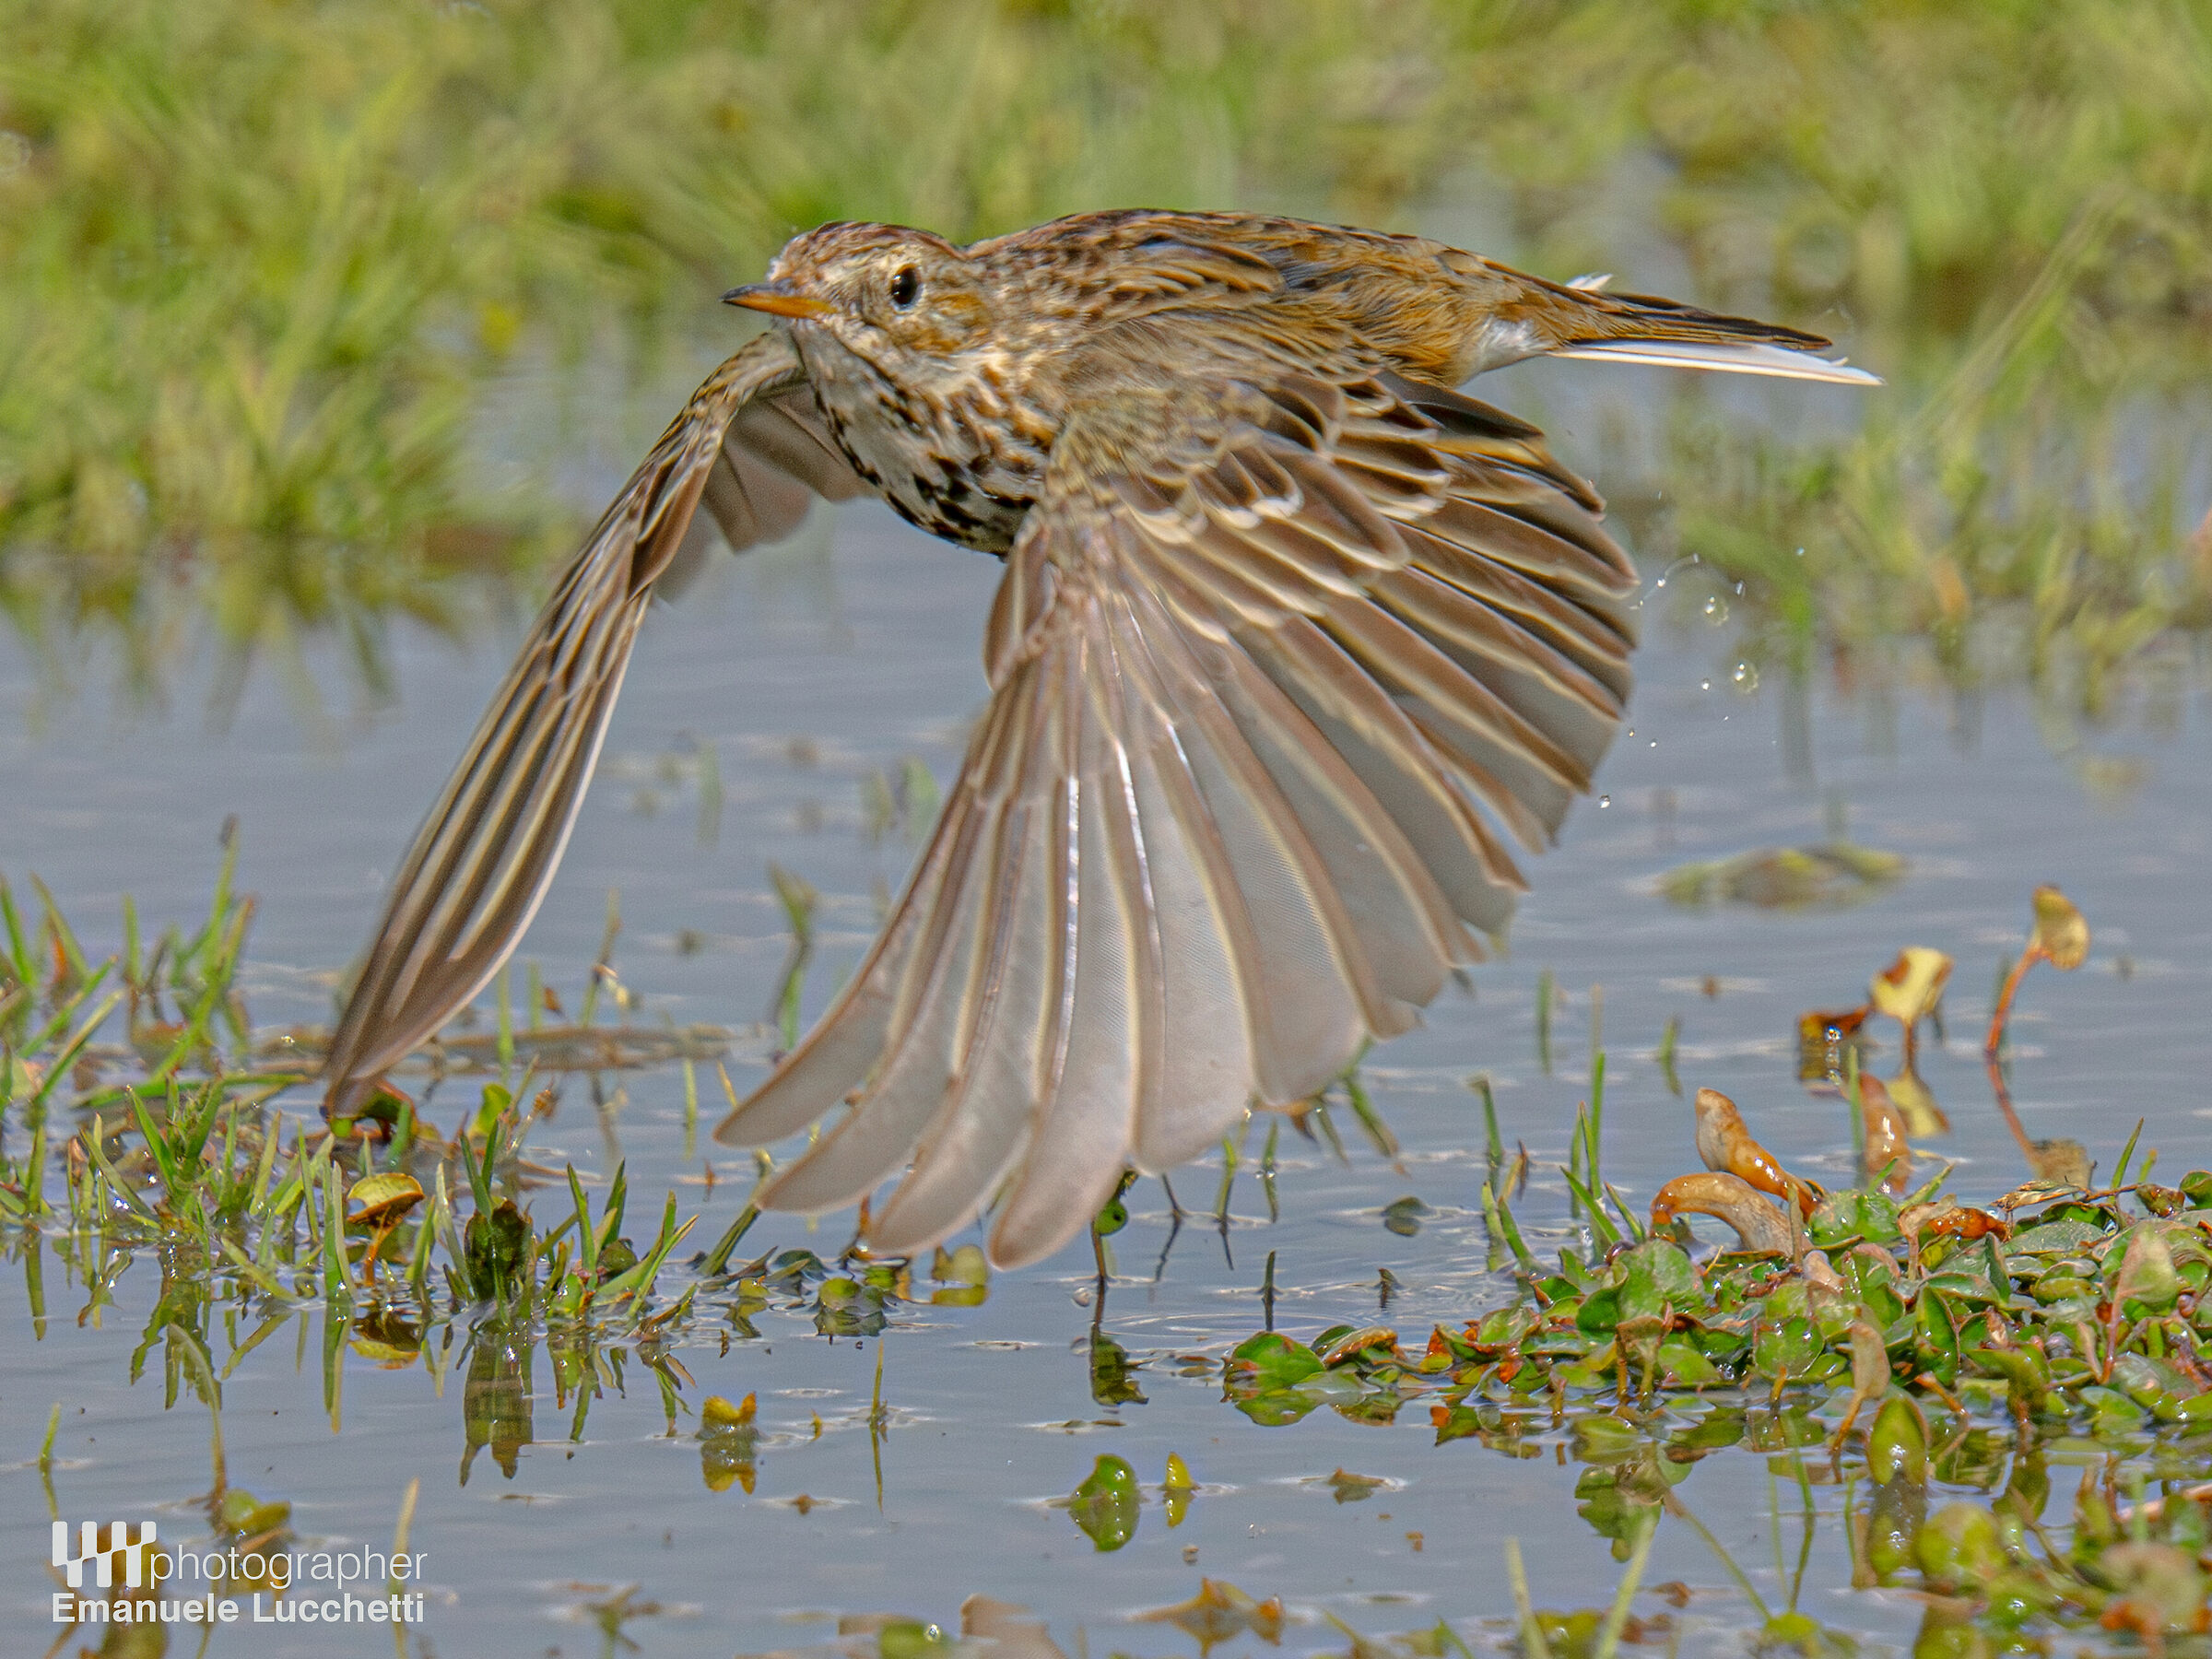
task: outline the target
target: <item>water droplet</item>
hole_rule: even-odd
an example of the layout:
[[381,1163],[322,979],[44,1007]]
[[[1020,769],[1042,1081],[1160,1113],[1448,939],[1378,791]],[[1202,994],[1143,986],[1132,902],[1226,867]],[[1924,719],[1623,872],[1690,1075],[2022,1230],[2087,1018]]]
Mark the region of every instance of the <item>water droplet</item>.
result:
[[1600,809],[1609,808],[1611,803],[1610,794],[1604,794],[1599,797],[1597,805]]
[[1724,598],[1715,595],[1708,598],[1703,607],[1704,615],[1716,625],[1726,622],[1729,615],[1729,607]]
[[1739,662],[1735,667],[1732,674],[1732,681],[1737,688],[1747,693],[1755,691],[1759,684],[1757,667],[1746,662]]

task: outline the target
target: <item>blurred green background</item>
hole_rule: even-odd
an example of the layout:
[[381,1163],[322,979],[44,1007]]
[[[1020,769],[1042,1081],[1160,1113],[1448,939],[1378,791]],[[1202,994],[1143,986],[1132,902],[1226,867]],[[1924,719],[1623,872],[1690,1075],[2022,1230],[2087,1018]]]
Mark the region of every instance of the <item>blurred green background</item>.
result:
[[795,230],[832,218],[897,218],[968,239],[1093,206],[1272,207],[1390,229],[1444,225],[1454,204],[1478,203],[1503,255],[1555,276],[1610,269],[1648,287],[1656,247],[1695,300],[1835,333],[1893,385],[1827,429],[1759,420],[1702,377],[1673,376],[1660,414],[1606,465],[1606,488],[1647,562],[1697,555],[1733,587],[1752,660],[1972,686],[2024,679],[2069,713],[2113,714],[2146,650],[2190,662],[2212,618],[2206,386],[2212,336],[2212,6],[2169,0],[1832,4],[1524,0],[0,0],[0,605],[54,664],[77,661],[91,629],[147,691],[210,641],[238,667],[335,631],[372,688],[394,613],[463,630],[488,584],[531,586],[571,541],[582,509],[557,488],[560,442],[487,465],[483,438],[518,386],[658,385],[735,338],[712,300]]

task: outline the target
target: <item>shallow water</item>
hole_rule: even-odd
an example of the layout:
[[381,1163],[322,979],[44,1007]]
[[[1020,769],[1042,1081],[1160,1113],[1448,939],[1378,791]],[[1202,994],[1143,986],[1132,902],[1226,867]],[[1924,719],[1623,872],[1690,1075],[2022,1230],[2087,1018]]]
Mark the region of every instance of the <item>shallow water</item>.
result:
[[[221,1428],[233,1483],[292,1503],[301,1548],[387,1547],[404,1488],[421,1479],[412,1547],[429,1555],[428,1653],[587,1654],[618,1650],[582,1608],[636,1584],[624,1635],[651,1655],[724,1654],[833,1642],[836,1614],[901,1612],[952,1627],[973,1592],[1034,1607],[1065,1651],[1189,1652],[1191,1638],[1128,1614],[1188,1598],[1203,1573],[1290,1605],[1288,1649],[1342,1648],[1326,1613],[1370,1635],[1451,1618],[1475,1641],[1508,1630],[1500,1540],[1521,1537],[1539,1606],[1602,1604],[1618,1574],[1608,1543],[1574,1516],[1577,1462],[1560,1436],[1522,1459],[1432,1439],[1418,1404],[1384,1428],[1318,1411],[1292,1427],[1260,1429],[1219,1401],[1219,1356],[1259,1326],[1261,1264],[1276,1252],[1279,1327],[1297,1335],[1378,1317],[1415,1339],[1435,1320],[1504,1301],[1510,1282],[1482,1270],[1480,1112],[1465,1079],[1490,1074],[1507,1140],[1524,1139],[1538,1170],[1521,1214],[1552,1245],[1569,1236],[1557,1173],[1586,1068],[1590,986],[1603,983],[1607,1175],[1633,1204],[1695,1163],[1688,1112],[1652,1060],[1665,1021],[1679,1016],[1681,1081],[1722,1088],[1793,1167],[1840,1177],[1849,1163],[1842,1108],[1794,1082],[1796,1014],[1853,1005],[1900,945],[1935,945],[1958,956],[1947,1046],[1924,1052],[1923,1071],[1957,1127],[1938,1144],[1969,1195],[1994,1195],[2025,1173],[1983,1082],[1977,1043],[1995,963],[2023,938],[2030,888],[2057,881],[2097,929],[2086,969],[2030,975],[2016,1023],[2014,1089],[2030,1134],[2078,1135],[2108,1171],[2138,1115],[2168,1176],[2207,1161],[2202,1018],[2212,900],[2194,876],[2212,837],[2204,721],[2184,702],[2163,736],[2105,745],[2143,763],[2125,793],[2092,793],[2021,704],[1995,697],[1967,718],[1915,697],[1811,700],[1809,782],[1788,732],[1783,687],[1736,688],[1730,630],[1693,599],[1651,629],[1632,723],[1556,853],[1535,865],[1509,959],[1478,966],[1418,1031],[1371,1054],[1365,1075],[1405,1153],[1394,1170],[1343,1123],[1350,1161],[1284,1133],[1275,1225],[1245,1150],[1225,1241],[1201,1215],[1173,1240],[1161,1184],[1135,1188],[1101,1325],[1136,1358],[1145,1402],[1101,1408],[1089,1393],[1090,1264],[1081,1247],[994,1283],[982,1307],[906,1307],[882,1344],[817,1336],[810,1315],[769,1312],[726,1350],[712,1316],[673,1350],[694,1382],[672,1437],[656,1382],[634,1359],[574,1438],[543,1350],[531,1361],[532,1436],[508,1477],[488,1449],[465,1467],[468,1359],[459,1339],[434,1378],[348,1359],[338,1429],[323,1406],[321,1311],[306,1310],[241,1361],[224,1384]],[[618,887],[621,978],[643,1001],[629,1018],[740,1027],[731,1069],[739,1089],[759,1075],[786,937],[764,870],[776,862],[826,895],[809,1018],[858,954],[913,841],[865,835],[862,778],[917,756],[943,782],[983,690],[974,646],[996,568],[859,508],[818,520],[797,545],[726,567],[653,622],[559,882],[524,948],[572,1006]],[[229,731],[104,712],[95,698],[50,709],[34,735],[35,671],[15,656],[1,673],[0,749],[12,787],[0,809],[0,870],[43,875],[97,956],[113,947],[120,887],[156,922],[202,911],[226,814],[241,822],[241,884],[261,897],[246,982],[261,1026],[325,1018],[328,975],[364,938],[384,875],[504,665],[496,641],[473,653],[403,636],[404,707],[354,721],[333,746],[306,735],[279,686],[257,682]],[[31,1459],[53,1403],[65,1407],[53,1487],[65,1519],[158,1519],[165,1539],[200,1535],[192,1500],[210,1487],[208,1413],[187,1394],[165,1413],[159,1359],[127,1380],[159,1268],[142,1257],[95,1318],[50,1257],[42,1329],[10,1283],[0,1455]],[[673,1183],[703,1246],[741,1206],[750,1166],[705,1140],[720,1086],[703,1078],[701,1147],[723,1178],[710,1193],[683,1157],[683,1081],[674,1068],[569,1085],[528,1156],[602,1177],[629,1159],[634,1234]],[[1832,796],[1846,804],[1852,838],[1913,860],[1901,886],[1840,912],[1684,912],[1653,894],[1652,877],[1680,860],[1819,840]],[[1708,1458],[1678,1492],[1771,1602],[1798,1545],[1795,1488],[1750,1454]],[[1175,1452],[1203,1486],[1179,1528],[1149,1501],[1132,1542],[1106,1554],[1051,1506],[1111,1451],[1153,1483]],[[1851,1594],[1835,1487],[1824,1486],[1803,1608],[1828,1625],[1906,1645],[1920,1608],[1901,1594]],[[2,1471],[0,1604],[44,1645],[49,1507],[35,1466]],[[1645,1583],[1686,1582],[1685,1649],[1735,1652],[1751,1618],[1706,1544],[1673,1524],[1661,1529]],[[703,1396],[751,1394],[764,1430],[755,1492],[707,1488],[691,1415]],[[215,1653],[381,1653],[392,1632],[242,1627],[216,1634]],[[841,1247],[851,1223],[766,1218],[742,1249]],[[1535,986],[1546,969],[1560,987],[1550,1076],[1537,1063]],[[692,759],[702,743],[719,758],[720,830],[704,834]],[[1436,1208],[1412,1238],[1384,1230],[1380,1206],[1410,1193]],[[1186,1208],[1212,1209],[1219,1160],[1176,1179]],[[1324,1482],[1338,1468],[1390,1482],[1350,1502]],[[450,1127],[462,1090],[449,1084],[425,1112]],[[888,1431],[866,1429],[879,1366]]]

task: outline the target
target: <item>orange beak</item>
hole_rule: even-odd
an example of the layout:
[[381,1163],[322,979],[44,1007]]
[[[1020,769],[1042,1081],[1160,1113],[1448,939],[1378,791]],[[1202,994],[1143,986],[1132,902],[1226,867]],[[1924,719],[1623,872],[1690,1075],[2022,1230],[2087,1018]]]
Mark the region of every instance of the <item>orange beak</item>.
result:
[[835,309],[826,301],[795,292],[786,283],[771,282],[747,285],[735,288],[722,296],[725,303],[782,317],[805,320],[821,317]]

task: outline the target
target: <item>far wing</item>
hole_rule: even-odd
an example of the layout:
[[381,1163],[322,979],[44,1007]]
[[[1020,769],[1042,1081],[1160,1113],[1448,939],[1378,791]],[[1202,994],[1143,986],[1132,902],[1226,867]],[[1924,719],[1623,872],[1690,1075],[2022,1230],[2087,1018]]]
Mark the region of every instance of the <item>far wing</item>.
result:
[[778,541],[797,528],[817,499],[837,502],[868,491],[831,439],[810,386],[802,381],[757,394],[741,406],[730,421],[699,500],[705,516],[694,515],[678,547],[654,582],[656,596],[674,600],[690,585],[713,554],[716,529],[723,544],[735,552]]
[[795,526],[814,491],[839,497],[862,488],[822,435],[789,337],[779,330],[759,336],[727,360],[701,385],[617,498],[558,582],[452,776],[404,858],[373,941],[334,1036],[324,1070],[332,1109],[345,1111],[354,1094],[439,1030],[490,980],[524,935],[558,865],[590,778],[651,594],[687,542],[702,494],[734,547],[779,535]]
[[850,1098],[854,1108],[761,1194],[769,1206],[818,1211],[850,1203],[912,1165],[869,1230],[876,1249],[908,1253],[956,1230],[997,1195],[991,1254],[1009,1265],[1048,1254],[1096,1213],[1125,1163],[1162,1170],[1213,1146],[1253,1103],[1294,1103],[1338,1075],[1370,1036],[1398,1032],[1509,915],[1520,879],[1497,831],[1542,848],[1608,744],[1630,689],[1631,566],[1596,523],[1597,499],[1549,458],[1535,429],[1454,393],[1353,368],[1333,380],[1287,372],[1104,392],[1065,427],[994,604],[986,656],[995,691],[934,836],[880,940],[820,1026],[715,1133],[726,1142],[772,1142]]

